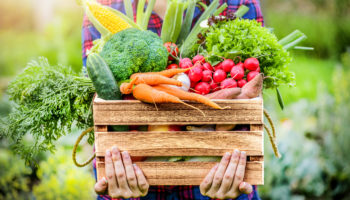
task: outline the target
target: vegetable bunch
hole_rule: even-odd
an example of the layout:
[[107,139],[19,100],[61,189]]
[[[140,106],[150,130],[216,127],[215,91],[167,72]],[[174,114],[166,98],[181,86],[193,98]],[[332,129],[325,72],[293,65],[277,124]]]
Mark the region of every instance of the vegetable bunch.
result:
[[[95,90],[90,79],[82,76],[76,73],[68,66],[51,66],[45,57],[30,62],[22,73],[17,76],[9,85],[8,92],[10,99],[14,101],[14,105],[13,110],[10,114],[0,125],[0,130],[1,136],[7,137],[10,143],[17,153],[21,155],[27,162],[32,160],[32,158],[40,152],[47,150],[53,151],[55,146],[54,142],[64,135],[71,133],[71,129],[75,127],[83,129],[92,126],[92,116],[90,110],[91,103]],[[32,144],[25,144],[24,138],[30,134],[34,140]],[[91,133],[89,140],[92,144],[93,138]]]

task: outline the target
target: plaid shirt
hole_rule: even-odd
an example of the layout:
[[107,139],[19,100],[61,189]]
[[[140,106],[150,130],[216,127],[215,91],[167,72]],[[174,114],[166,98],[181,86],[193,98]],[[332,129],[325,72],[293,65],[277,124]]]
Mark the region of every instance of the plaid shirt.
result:
[[[129,200],[183,200],[187,199],[192,200],[209,200],[210,198],[201,195],[200,191],[198,186],[154,186],[150,187],[147,196],[140,198],[132,198]],[[234,12],[243,4],[249,7],[249,12],[244,15],[243,18],[250,19],[255,19],[263,25],[263,17],[261,12],[259,0],[220,0],[220,4],[227,3],[228,7],[222,13],[222,15],[226,15],[227,12]],[[83,58],[84,67],[86,64],[86,51],[90,49],[93,45],[93,40],[100,38],[100,34],[92,25],[89,21],[85,15],[83,23],[82,36]],[[162,20],[157,14],[153,12],[149,22],[148,29],[160,35],[161,31],[162,24]],[[103,4],[112,7],[124,13],[125,13],[124,7],[123,0],[97,0]],[[247,195],[244,194],[239,196],[236,200],[260,200],[255,186],[253,186],[253,191],[251,194]],[[195,10],[193,24],[198,20],[200,16],[204,9],[197,6]],[[109,196],[99,195],[97,199],[100,200],[108,200],[112,199]],[[134,13],[136,13],[136,3],[132,0]],[[96,174],[96,164],[94,159],[93,169],[94,168],[95,176]],[[201,0],[208,5],[210,2],[210,0]]]

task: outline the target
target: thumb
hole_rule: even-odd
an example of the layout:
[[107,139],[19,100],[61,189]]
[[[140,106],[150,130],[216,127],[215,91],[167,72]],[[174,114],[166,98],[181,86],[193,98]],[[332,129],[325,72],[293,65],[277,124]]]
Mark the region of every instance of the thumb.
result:
[[253,190],[252,184],[251,186],[250,184],[245,182],[241,182],[241,184],[239,186],[239,191],[245,194],[250,194]]
[[106,178],[104,177],[101,179],[96,183],[94,188],[96,193],[99,194],[105,194],[107,191],[108,184]]

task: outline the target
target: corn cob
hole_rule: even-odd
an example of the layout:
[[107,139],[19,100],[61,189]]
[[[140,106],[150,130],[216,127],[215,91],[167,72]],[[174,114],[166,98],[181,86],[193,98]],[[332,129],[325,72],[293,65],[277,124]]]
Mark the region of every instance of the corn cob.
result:
[[103,6],[99,4],[95,3],[87,3],[88,8],[94,18],[106,29],[111,33],[113,34],[126,29],[132,27],[129,23],[109,10]]

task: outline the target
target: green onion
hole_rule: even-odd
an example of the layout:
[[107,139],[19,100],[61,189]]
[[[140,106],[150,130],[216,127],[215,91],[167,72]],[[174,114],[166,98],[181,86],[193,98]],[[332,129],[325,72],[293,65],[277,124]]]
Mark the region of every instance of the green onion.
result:
[[167,42],[171,42],[175,43],[180,33],[182,24],[183,17],[183,13],[186,5],[180,0],[173,0],[169,2],[165,15],[161,32],[161,37],[164,43]]
[[145,1],[147,0],[139,0],[137,7],[137,11],[136,22],[140,27],[142,27],[142,23],[144,11]]
[[181,45],[186,38],[190,32],[193,18],[196,5],[196,0],[189,0],[187,7],[186,14],[184,21],[182,25],[180,34],[178,39],[177,42],[178,45]]
[[149,0],[148,3],[146,11],[143,15],[143,21],[141,27],[146,30],[148,26],[150,15],[151,17],[152,11],[153,10],[156,0]]
[[216,16],[217,16],[223,12],[228,6],[227,3],[222,4],[216,11],[215,11],[213,15]]
[[249,10],[249,7],[245,6],[246,5],[241,5],[237,11],[235,12],[235,16],[239,18],[243,17]]
[[124,0],[124,6],[126,14],[131,20],[134,20],[134,18],[132,6],[131,0]]

